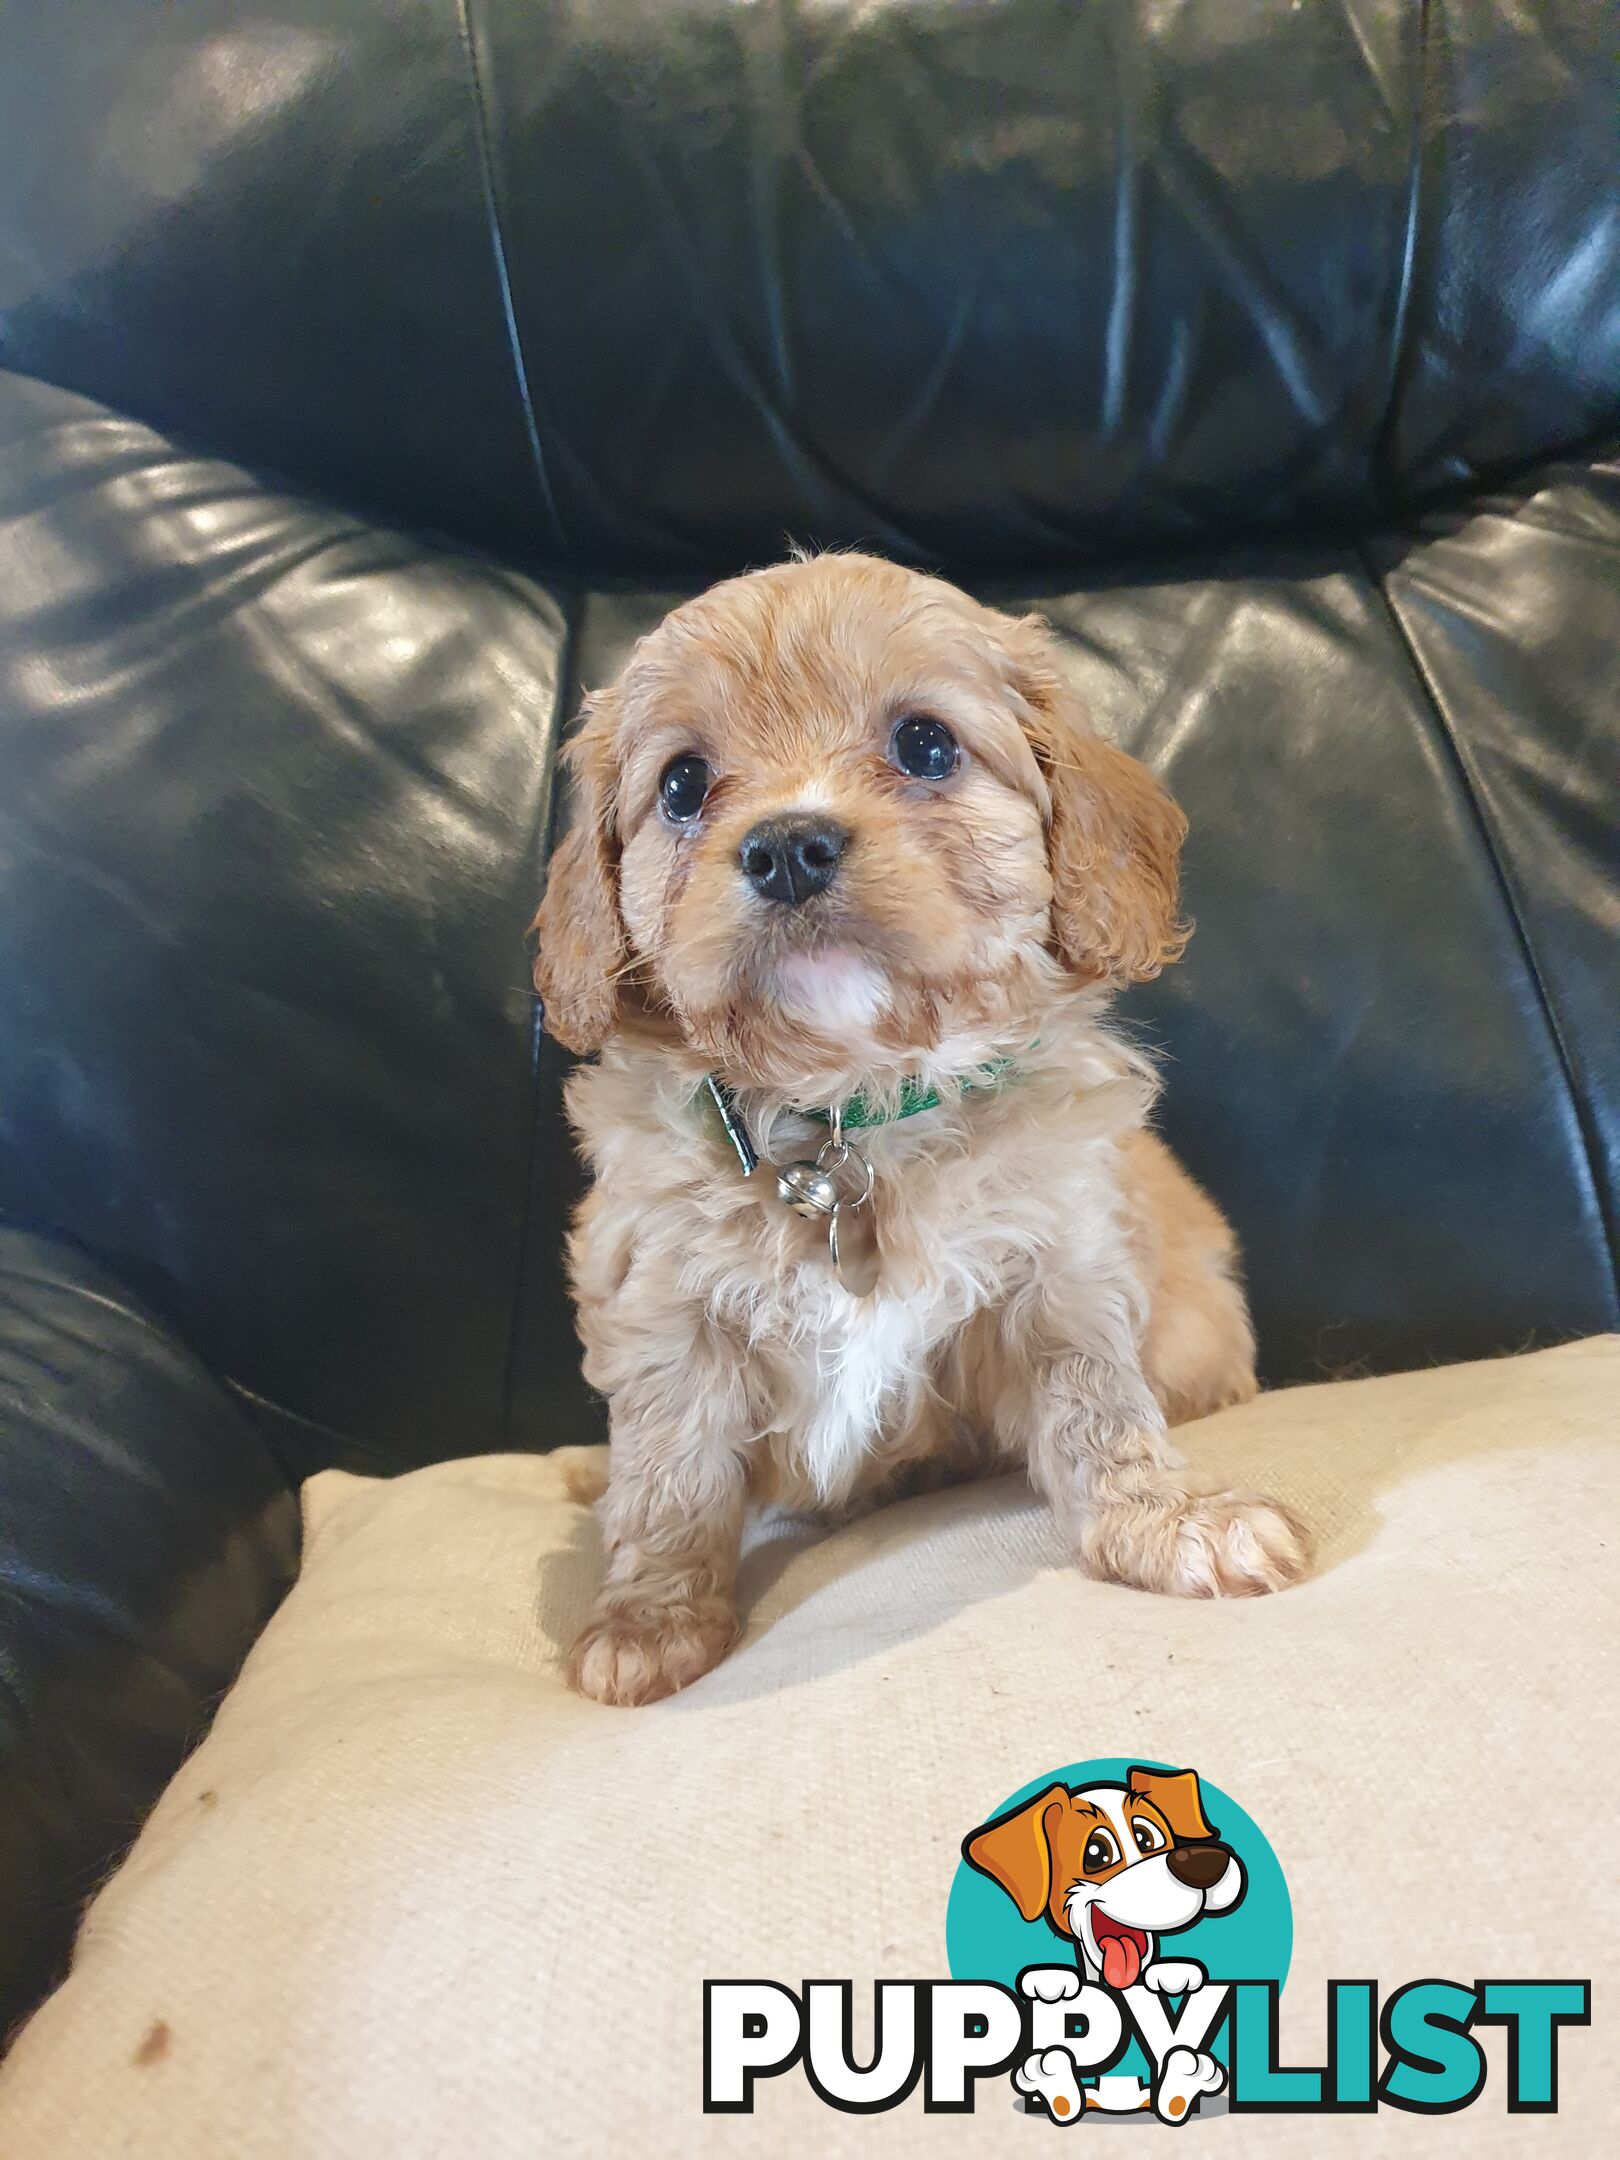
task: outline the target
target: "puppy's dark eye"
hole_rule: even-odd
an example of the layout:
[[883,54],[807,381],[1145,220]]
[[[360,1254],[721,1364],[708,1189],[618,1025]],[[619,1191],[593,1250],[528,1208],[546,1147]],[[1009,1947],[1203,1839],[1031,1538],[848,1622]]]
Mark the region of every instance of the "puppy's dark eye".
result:
[[664,770],[659,783],[660,799],[666,815],[676,823],[686,822],[697,816],[704,804],[712,783],[711,769],[704,759],[694,754],[684,754],[674,759]]
[[946,780],[956,769],[960,756],[958,743],[949,728],[937,718],[925,715],[907,715],[896,724],[891,737],[890,756],[897,768],[910,777],[934,782]]
[[1145,1855],[1161,1850],[1167,1844],[1164,1835],[1152,1821],[1145,1817],[1135,1817],[1131,1824],[1133,1838],[1139,1852]]
[[1112,1865],[1119,1857],[1118,1849],[1111,1835],[1104,1831],[1094,1831],[1088,1838],[1082,1854],[1082,1866],[1088,1872],[1094,1872]]

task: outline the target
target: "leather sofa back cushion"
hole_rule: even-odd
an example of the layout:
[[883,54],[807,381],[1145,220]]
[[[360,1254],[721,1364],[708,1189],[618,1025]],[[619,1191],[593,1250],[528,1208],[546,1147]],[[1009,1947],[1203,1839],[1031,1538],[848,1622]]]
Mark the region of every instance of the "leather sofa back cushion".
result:
[[1249,0],[1007,0],[970,8],[923,0],[745,7],[730,0],[422,0],[197,0],[159,10],[55,0],[12,12],[0,85],[0,363],[79,389],[248,464],[522,561],[547,560],[583,575],[703,577],[780,552],[784,533],[942,558],[976,574],[1273,527],[1379,516],[1594,435],[1620,422],[1620,222],[1613,217],[1616,56],[1611,11],[1594,0],[1452,0],[1348,8]]

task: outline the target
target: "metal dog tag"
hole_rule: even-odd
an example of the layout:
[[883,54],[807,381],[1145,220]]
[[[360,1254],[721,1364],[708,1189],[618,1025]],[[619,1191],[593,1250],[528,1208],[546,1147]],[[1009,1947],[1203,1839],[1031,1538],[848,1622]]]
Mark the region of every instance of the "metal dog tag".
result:
[[[831,1137],[817,1157],[817,1167],[832,1181],[838,1197],[829,1222],[829,1252],[838,1281],[849,1294],[862,1299],[873,1294],[881,1270],[873,1204],[875,1176],[868,1158],[845,1140],[840,1113],[835,1105],[829,1115]],[[858,1189],[846,1200],[837,1183],[846,1174],[858,1181]]]
[[881,1270],[874,1211],[867,1198],[852,1205],[840,1202],[834,1210],[829,1227],[829,1249],[837,1277],[846,1291],[858,1298],[869,1297],[877,1286]]
[[830,1137],[813,1161],[799,1160],[781,1167],[777,1173],[777,1191],[781,1202],[801,1218],[826,1222],[830,1260],[841,1286],[852,1296],[866,1298],[875,1290],[881,1270],[873,1200],[875,1176],[868,1158],[844,1138],[841,1116],[836,1105],[829,1113]]

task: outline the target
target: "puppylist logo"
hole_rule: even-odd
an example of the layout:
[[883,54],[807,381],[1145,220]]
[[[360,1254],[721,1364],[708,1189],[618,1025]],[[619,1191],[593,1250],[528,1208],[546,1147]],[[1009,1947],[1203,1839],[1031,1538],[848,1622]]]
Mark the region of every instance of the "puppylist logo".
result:
[[1210,2113],[1458,2113],[1481,2098],[1488,2069],[1475,2029],[1498,2024],[1508,2034],[1504,2104],[1510,2114],[1556,2111],[1560,2028],[1590,2024],[1590,1982],[1575,1979],[1413,1980],[1386,1993],[1371,1979],[1328,1982],[1326,2065],[1288,2068],[1279,2062],[1278,2003],[1292,1948],[1292,1911],[1281,1867],[1258,1826],[1228,1796],[1190,1770],[1104,1760],[1071,1764],[1029,1784],[965,1836],[945,1922],[950,1980],[876,1982],[870,2060],[856,2061],[851,1980],[708,1980],[704,1992],[704,2111],[752,2113],[758,2081],[800,2070],[822,2102],[849,2113],[882,2113],[919,2093],[926,2112],[971,2112],[986,2080],[1024,2111],[1062,2129],[1090,2114],[1150,2115],[1169,2128]]

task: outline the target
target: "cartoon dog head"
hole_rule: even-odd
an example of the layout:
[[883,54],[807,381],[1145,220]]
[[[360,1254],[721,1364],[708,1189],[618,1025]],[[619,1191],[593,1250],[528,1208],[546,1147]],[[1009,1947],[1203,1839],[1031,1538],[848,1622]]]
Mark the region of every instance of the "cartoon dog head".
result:
[[1054,1932],[1072,1940],[1087,1974],[1117,1991],[1132,1986],[1155,1955],[1157,1937],[1187,1928],[1205,1914],[1230,1911],[1244,1895],[1246,1879],[1241,1862],[1206,1819],[1195,1771],[1161,1771],[1133,1766],[1124,1784],[1101,1783],[1074,1792],[1060,1783],[970,1834],[962,1846],[965,1859],[1007,1893],[1027,1921],[1044,1916]]

